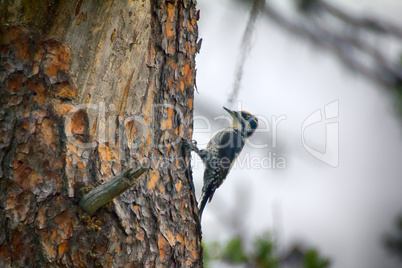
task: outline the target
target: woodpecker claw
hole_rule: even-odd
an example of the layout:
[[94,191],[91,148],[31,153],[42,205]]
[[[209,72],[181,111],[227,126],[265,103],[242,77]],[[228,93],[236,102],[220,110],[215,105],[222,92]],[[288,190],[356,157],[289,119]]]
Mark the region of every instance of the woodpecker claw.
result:
[[182,145],[188,148],[192,151],[195,151],[197,154],[199,151],[199,150],[197,146],[197,142],[194,140],[191,141],[191,142],[186,139],[182,138]]
[[192,140],[192,142],[193,146],[197,147],[198,150],[197,144],[197,141],[196,140]]

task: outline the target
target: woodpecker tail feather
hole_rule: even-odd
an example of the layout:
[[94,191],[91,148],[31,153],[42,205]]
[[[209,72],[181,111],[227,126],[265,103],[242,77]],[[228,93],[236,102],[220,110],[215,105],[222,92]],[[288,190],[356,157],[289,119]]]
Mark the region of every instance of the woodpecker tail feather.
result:
[[203,211],[207,203],[211,201],[215,191],[207,188],[205,190],[203,186],[202,196],[201,194],[199,205],[199,216],[201,221]]
[[203,194],[200,199],[199,210],[199,215],[201,221],[203,211],[208,201],[209,197],[204,194]]

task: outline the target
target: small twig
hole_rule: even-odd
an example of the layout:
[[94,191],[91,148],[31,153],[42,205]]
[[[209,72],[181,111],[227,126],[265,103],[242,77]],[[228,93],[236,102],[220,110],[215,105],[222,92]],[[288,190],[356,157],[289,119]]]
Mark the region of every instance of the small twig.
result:
[[138,177],[139,177],[150,168],[140,167],[136,169],[130,168],[124,171],[118,175],[112,178],[104,184],[100,185],[93,189],[83,196],[79,204],[80,207],[89,214],[92,215],[101,207],[113,199],[121,194],[132,186]]
[[[278,11],[270,4],[266,3],[264,7],[263,14],[284,29],[297,36],[311,40],[314,44],[327,49],[335,53],[343,64],[352,70],[361,74],[370,80],[382,86],[387,89],[394,89],[395,84],[402,79],[402,71],[399,65],[387,59],[383,51],[370,44],[359,36],[349,34],[325,23],[325,20],[313,20],[315,18],[305,17],[306,20],[293,20]],[[320,1],[321,6],[324,2]]]
[[318,1],[319,6],[330,14],[342,21],[350,25],[352,25],[358,28],[362,28],[370,31],[374,31],[390,35],[402,39],[402,28],[398,27],[398,26],[386,21],[369,17],[356,18],[344,11],[328,2],[324,1]]

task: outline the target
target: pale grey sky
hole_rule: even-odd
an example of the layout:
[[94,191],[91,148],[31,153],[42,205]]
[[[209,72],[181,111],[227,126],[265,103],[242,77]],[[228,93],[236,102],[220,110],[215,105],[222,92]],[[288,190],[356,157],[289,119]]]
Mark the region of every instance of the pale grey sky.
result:
[[[388,92],[345,69],[333,55],[284,32],[267,20],[259,19],[252,43],[253,48],[246,63],[239,98],[242,108],[267,119],[272,123],[272,117],[287,116],[277,126],[277,147],[272,149],[272,134],[259,132],[254,138],[255,144],[268,140],[269,148],[255,150],[246,145],[240,157],[244,163],[252,159],[256,163],[272,151],[276,154],[271,160],[285,159],[286,169],[270,169],[253,166],[233,169],[225,182],[216,192],[213,200],[205,209],[203,219],[204,240],[223,240],[233,235],[233,226],[229,226],[221,219],[243,219],[244,236],[250,239],[266,230],[275,230],[280,248],[285,248],[300,240],[309,246],[318,248],[322,254],[331,258],[334,267],[401,267],[395,259],[383,250],[381,239],[383,235],[393,230],[395,217],[402,212],[402,126],[393,109],[392,97]],[[248,11],[231,4],[230,0],[204,0],[197,3],[202,12],[199,24],[200,35],[203,39],[201,52],[197,57],[197,82],[199,94],[195,95],[195,114],[202,117],[208,108],[208,115],[217,116],[226,114],[221,107],[225,105],[233,83],[237,56],[241,37],[248,18]],[[334,168],[320,162],[303,149],[301,131],[303,122],[310,114],[334,101],[339,101],[339,117],[328,121],[339,123],[339,166]],[[402,2],[361,0],[350,3],[340,0],[341,5],[359,14],[375,14],[392,21],[402,23]],[[306,128],[305,138],[308,145],[323,151],[325,147],[325,121]],[[210,134],[201,133],[204,126],[200,120],[196,120],[194,137],[201,145],[210,139]],[[202,165],[198,163],[193,173],[198,194],[202,186]],[[214,130],[227,124],[221,120],[214,124]],[[239,191],[246,197],[238,201]],[[383,44],[385,49],[396,49],[392,46]],[[241,201],[246,207],[237,207]]]

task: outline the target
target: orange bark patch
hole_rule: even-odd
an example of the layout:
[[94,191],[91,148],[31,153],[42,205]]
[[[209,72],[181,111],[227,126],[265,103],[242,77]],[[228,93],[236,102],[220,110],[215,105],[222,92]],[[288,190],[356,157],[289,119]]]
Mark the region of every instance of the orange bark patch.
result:
[[83,110],[82,110],[75,112],[71,119],[71,125],[66,128],[71,131],[72,132],[70,133],[83,135],[84,134],[86,119],[86,112]]
[[188,46],[186,42],[186,46],[187,54],[194,54],[196,50],[196,46],[191,43],[188,43]]
[[169,152],[170,152],[172,147],[170,142],[167,146],[167,148],[166,153],[169,154]]
[[98,146],[99,155],[102,161],[107,162],[111,161],[112,160],[118,160],[118,154],[115,149],[112,148],[107,146],[107,144],[102,144]]
[[54,89],[55,89],[56,93],[54,94],[56,98],[68,99],[70,100],[77,96],[77,90],[76,88],[72,88],[69,83],[62,83],[57,85],[56,85]]
[[176,236],[176,240],[181,244],[180,247],[182,250],[184,247],[184,236],[180,234],[177,234]]
[[170,245],[173,246],[175,245],[176,241],[175,237],[171,230],[169,230],[167,235],[167,239],[168,239]]
[[25,154],[19,153],[18,153],[15,158],[13,165],[14,170],[15,169],[18,169],[21,165],[22,164],[23,164],[25,156]]
[[53,121],[49,119],[47,119],[45,118],[42,123],[39,127],[40,132],[41,130],[42,136],[46,144],[49,145],[56,142],[58,137],[57,137],[56,133],[53,132],[53,127],[52,129]]
[[77,161],[77,167],[80,169],[84,169],[85,168],[85,164],[83,162],[79,161],[78,163]]
[[[110,177],[111,173],[110,165],[102,163],[101,165],[100,172],[104,177]],[[104,182],[103,178],[101,181],[102,182]]]
[[163,130],[167,129],[171,129],[173,124],[174,112],[174,108],[169,108],[167,114],[167,119],[162,120],[161,125],[161,129]]
[[163,236],[164,235],[159,234],[158,236],[158,240],[159,256],[160,260],[163,260],[165,256],[167,241]]
[[194,99],[190,98],[188,100],[189,109],[192,110],[193,108],[193,100]]
[[175,185],[177,191],[180,192],[181,190],[182,185],[181,181],[178,181]]
[[47,48],[49,53],[46,54],[46,58],[43,63],[43,67],[45,72],[51,79],[55,80],[57,79],[57,75],[59,71],[65,71],[69,69],[70,54],[68,50],[64,47],[60,45],[56,44],[48,44]]
[[39,70],[39,64],[38,63],[34,63],[34,65],[32,67],[32,74],[34,75],[38,74]]
[[190,85],[192,81],[192,71],[190,65],[190,63],[187,63],[184,67],[184,71],[185,83],[188,85]]
[[62,242],[58,247],[58,254],[60,258],[64,253],[66,250],[68,246],[68,241],[64,241],[66,242]]
[[41,106],[44,104],[47,97],[47,93],[46,89],[43,84],[37,81],[31,79],[27,81],[27,85],[29,89],[35,92],[35,96],[34,99],[38,105],[39,104]]
[[[113,162],[113,170],[116,170],[116,173],[118,173],[121,171],[122,167],[122,165],[116,162]],[[118,174],[114,174],[116,175]]]
[[187,26],[189,31],[193,32],[194,30],[193,26],[190,21],[190,18],[187,22]]
[[174,108],[169,108],[168,111],[168,118],[173,118],[174,112]]
[[167,8],[168,6],[168,18],[166,22],[166,30],[167,38],[169,38],[175,35],[175,30],[171,28],[171,22],[175,21],[174,20],[174,14],[175,8],[173,4],[169,3],[168,2]]
[[139,206],[137,205],[133,205],[133,209],[134,209],[137,214],[139,210]]
[[30,185],[35,187],[37,185],[40,183],[43,183],[43,176],[39,174],[35,171],[33,171],[29,177],[29,181]]
[[169,45],[168,50],[169,50],[169,54],[174,54],[174,49],[172,45]]
[[171,77],[168,77],[167,80],[168,86],[169,88],[173,87],[173,81]]
[[150,148],[151,144],[151,135],[152,134],[148,133],[147,138],[147,148]]
[[174,60],[170,60],[169,59],[168,64],[172,70],[175,70],[177,67],[177,62]]
[[149,180],[148,185],[148,189],[153,190],[155,189],[156,183],[158,180],[160,175],[158,170],[155,170],[155,172],[149,172],[150,179]]
[[57,242],[62,242],[60,241],[65,240],[71,237],[73,232],[73,225],[74,223],[70,210],[66,210],[58,214],[54,219],[55,223],[58,225],[59,232],[58,232],[60,236],[58,236]]
[[54,105],[54,109],[58,115],[66,115],[73,107],[74,106],[66,104],[60,103]]
[[185,87],[185,83],[184,83],[183,79],[180,79],[179,87],[182,92],[184,92]]
[[193,259],[196,259],[197,253],[196,246],[195,242],[197,241],[193,240],[192,239],[190,246],[190,251],[192,255]]
[[183,200],[180,207],[180,213],[184,219],[186,219],[185,215],[186,215],[184,211],[185,206],[186,204],[184,200]]
[[144,239],[144,233],[138,233],[137,232],[136,237],[139,241],[143,241]]

